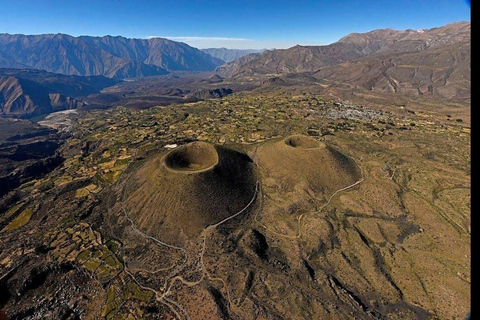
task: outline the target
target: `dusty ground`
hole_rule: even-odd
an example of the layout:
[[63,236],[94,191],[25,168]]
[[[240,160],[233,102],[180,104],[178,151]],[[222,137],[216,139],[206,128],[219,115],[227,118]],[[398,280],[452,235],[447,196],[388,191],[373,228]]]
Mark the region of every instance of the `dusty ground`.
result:
[[[222,99],[143,110],[117,108],[90,112],[79,117],[73,128],[73,135],[61,149],[66,162],[44,178],[29,182],[2,198],[0,222],[0,288],[3,292],[0,305],[11,319],[73,318],[96,319],[354,319],[465,319],[471,304],[470,133],[468,109],[438,110],[427,112],[411,103],[402,109],[397,106],[360,105],[315,95],[272,92],[255,94],[235,94]],[[176,244],[149,232],[148,227],[131,218],[144,207],[122,208],[122,184],[145,163],[170,151],[163,147],[170,144],[182,145],[195,140],[206,141],[242,153],[252,159],[257,182],[251,185],[251,199],[242,210],[234,210],[230,216],[207,226],[181,244]],[[311,150],[303,149],[286,144],[284,139],[293,134],[305,135],[319,144]],[[318,152],[313,159],[306,151]]]

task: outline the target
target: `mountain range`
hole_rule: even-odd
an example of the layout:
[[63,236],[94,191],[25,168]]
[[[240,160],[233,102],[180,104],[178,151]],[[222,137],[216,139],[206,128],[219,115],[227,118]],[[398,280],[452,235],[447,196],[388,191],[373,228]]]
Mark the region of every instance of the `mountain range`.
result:
[[0,34],[0,68],[20,68],[39,69],[55,73],[86,76],[97,75],[102,75],[113,78],[130,78],[165,74],[171,71],[210,71],[224,62],[186,44],[161,38],[141,39],[133,39],[117,36],[92,37],[88,36],[75,37],[63,34],[24,35],[19,34]]
[[458,22],[441,27],[424,30],[407,30],[403,31],[387,29],[376,30],[366,33],[352,33],[329,45],[323,46],[297,46],[287,49],[266,51],[261,54],[249,54],[217,68],[218,73],[226,77],[237,77],[257,75],[282,75],[296,73],[309,73],[321,81],[337,83],[367,90],[390,93],[400,92],[416,95],[435,95],[451,99],[468,99],[470,95],[471,54],[470,50],[471,34],[470,22]]
[[[213,71],[227,80],[222,86],[224,90],[239,88],[245,84],[273,87],[277,86],[290,87],[294,78],[303,77],[316,87],[335,86],[351,91],[372,92],[382,94],[404,94],[410,96],[433,97],[457,103],[469,104],[471,88],[471,28],[469,22],[459,22],[440,27],[424,30],[403,30],[381,29],[365,33],[352,33],[329,45],[321,46],[295,46],[291,48],[249,53],[256,50],[210,49],[199,50],[182,43],[161,38],[141,39],[108,36],[100,37],[81,36],[77,37],[61,34],[36,35],[32,36],[0,34],[0,67],[7,67],[11,69],[0,69],[0,114],[18,117],[29,117],[61,110],[82,107],[85,101],[77,97],[95,94],[95,103],[112,100],[111,94],[99,93],[102,89],[119,83],[108,78],[134,78],[163,75],[172,72]],[[196,82],[185,86],[183,79],[180,86],[172,77],[149,81],[148,98],[144,89],[137,86],[128,92],[115,92],[115,99],[122,102],[126,96],[135,96],[135,105],[142,105],[147,100],[156,105],[172,98],[171,92],[175,91],[175,99],[181,99],[202,89],[200,96],[222,87]]]
[[273,74],[307,72],[316,72],[321,68],[376,55],[383,55],[425,51],[431,49],[436,49],[456,43],[470,43],[470,23],[461,22],[427,30],[403,30],[381,29],[362,34],[358,33],[352,33],[329,45],[321,46],[302,46],[298,45],[287,49],[267,50],[260,55],[249,55],[242,57],[238,60],[217,68],[218,72],[226,76],[234,76],[246,74]]

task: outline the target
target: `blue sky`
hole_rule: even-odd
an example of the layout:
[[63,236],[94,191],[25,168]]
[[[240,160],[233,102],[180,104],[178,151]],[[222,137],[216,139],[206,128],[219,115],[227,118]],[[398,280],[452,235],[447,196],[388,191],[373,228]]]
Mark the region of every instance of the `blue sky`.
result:
[[143,0],[0,0],[0,33],[21,34],[64,33],[75,36],[84,35],[102,36],[107,35],[119,35],[131,38],[147,38],[153,36],[167,37],[178,41],[182,41],[199,48],[216,47],[239,48],[286,48],[297,44],[304,45],[322,45],[329,44],[352,32],[367,32],[375,29],[388,28],[400,30],[411,29],[426,29],[460,21],[471,21],[470,0],[399,0],[395,1],[359,0],[297,0],[293,1],[281,0],[272,1],[232,0],[227,1]]

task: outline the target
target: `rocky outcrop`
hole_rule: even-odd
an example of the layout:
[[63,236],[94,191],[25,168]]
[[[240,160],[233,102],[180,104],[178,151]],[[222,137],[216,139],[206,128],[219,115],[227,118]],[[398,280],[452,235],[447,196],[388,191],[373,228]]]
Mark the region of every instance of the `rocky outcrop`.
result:
[[217,89],[206,89],[198,90],[185,96],[185,99],[201,100],[215,98],[220,98],[233,93],[232,89],[228,88],[219,88]]

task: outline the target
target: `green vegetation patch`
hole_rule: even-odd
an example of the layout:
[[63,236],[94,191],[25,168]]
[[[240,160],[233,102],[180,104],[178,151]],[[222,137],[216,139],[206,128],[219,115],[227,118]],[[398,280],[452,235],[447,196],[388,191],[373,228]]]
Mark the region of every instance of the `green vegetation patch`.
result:
[[0,221],[4,221],[8,219],[16,213],[21,207],[24,203],[21,203],[17,204],[8,210],[4,215]]
[[89,257],[91,253],[91,251],[90,250],[86,250],[82,252],[77,256],[77,259],[81,262],[82,262],[86,261]]
[[26,208],[28,209],[23,210],[18,216],[5,227],[2,231],[18,229],[28,223],[33,213],[32,209],[30,208]]

